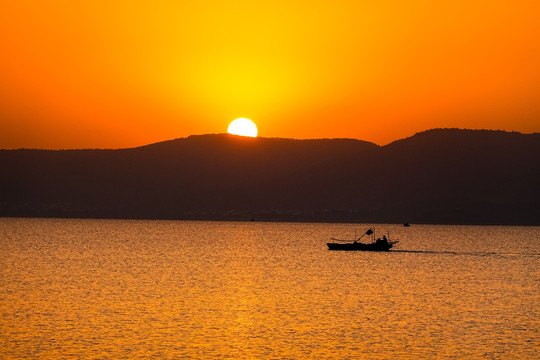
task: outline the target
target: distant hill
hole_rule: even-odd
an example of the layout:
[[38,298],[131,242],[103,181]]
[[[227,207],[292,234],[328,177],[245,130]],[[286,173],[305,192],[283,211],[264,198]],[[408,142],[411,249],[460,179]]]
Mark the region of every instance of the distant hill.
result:
[[450,129],[434,129],[382,146],[363,141],[348,139],[299,140],[275,138],[247,138],[224,134],[192,136],[136,148],[115,150],[0,150],[0,216],[45,217],[180,219],[311,221],[472,224],[509,224],[540,225],[540,134],[528,134]]

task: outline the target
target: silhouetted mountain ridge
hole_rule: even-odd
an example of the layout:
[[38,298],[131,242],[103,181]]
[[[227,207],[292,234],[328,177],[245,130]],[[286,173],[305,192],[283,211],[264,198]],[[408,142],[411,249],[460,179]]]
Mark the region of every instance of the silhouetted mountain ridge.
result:
[[174,219],[266,220],[295,221],[394,222],[484,224],[540,224],[540,192],[537,185],[540,181],[540,134],[525,134],[483,130],[434,129],[382,146],[360,140],[346,139],[326,139],[302,140],[275,138],[248,138],[223,134],[197,135],[129,149],[111,150],[0,150],[0,165],[4,170],[0,185],[0,216],[19,216]]

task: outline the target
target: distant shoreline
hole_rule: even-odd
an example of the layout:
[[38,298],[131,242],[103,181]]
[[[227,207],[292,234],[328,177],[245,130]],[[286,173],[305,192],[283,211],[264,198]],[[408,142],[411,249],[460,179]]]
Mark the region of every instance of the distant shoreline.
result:
[[[74,220],[114,220],[137,221],[168,221],[191,222],[228,222],[263,223],[299,223],[328,224],[366,224],[389,225],[394,225],[403,226],[403,223],[396,222],[374,221],[356,221],[322,220],[318,221],[312,220],[293,220],[249,219],[220,219],[210,218],[206,219],[202,218],[171,219],[157,218],[110,218],[88,217],[46,217],[30,216],[26,217],[22,216],[0,216],[0,219],[29,219]],[[540,224],[527,224],[523,223],[515,224],[494,223],[490,224],[476,223],[409,223],[411,227],[427,225],[446,226],[493,226],[516,227],[540,227]]]

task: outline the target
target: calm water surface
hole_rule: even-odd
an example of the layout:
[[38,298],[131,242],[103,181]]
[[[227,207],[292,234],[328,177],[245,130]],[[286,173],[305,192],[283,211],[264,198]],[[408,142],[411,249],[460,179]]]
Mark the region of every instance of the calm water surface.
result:
[[540,227],[420,226],[376,225],[378,231],[387,231],[401,242],[390,253],[334,252],[326,250],[325,241],[330,237],[349,237],[366,230],[367,225],[270,223],[33,219],[0,219],[0,359],[133,359],[140,358],[321,359],[467,358],[476,359],[534,359],[540,357]]

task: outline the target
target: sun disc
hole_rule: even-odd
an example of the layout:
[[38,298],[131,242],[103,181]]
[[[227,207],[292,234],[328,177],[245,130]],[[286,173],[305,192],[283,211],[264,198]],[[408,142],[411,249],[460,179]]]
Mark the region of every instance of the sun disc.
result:
[[227,132],[230,134],[243,136],[256,137],[258,132],[257,127],[254,122],[249,119],[245,118],[238,118],[231,122],[228,128]]

